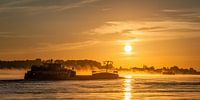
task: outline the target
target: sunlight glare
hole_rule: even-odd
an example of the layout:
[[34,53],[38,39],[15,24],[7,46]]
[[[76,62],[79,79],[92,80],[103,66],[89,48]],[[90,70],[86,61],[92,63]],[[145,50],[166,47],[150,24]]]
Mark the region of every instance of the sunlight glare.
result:
[[130,45],[125,45],[124,50],[126,53],[131,53],[132,51],[132,46]]
[[131,80],[131,76],[129,75],[125,76],[127,77],[124,81],[124,100],[131,100],[131,97],[132,93],[131,95],[132,89]]
[[133,77],[130,75],[125,75],[124,77],[127,79],[131,79]]

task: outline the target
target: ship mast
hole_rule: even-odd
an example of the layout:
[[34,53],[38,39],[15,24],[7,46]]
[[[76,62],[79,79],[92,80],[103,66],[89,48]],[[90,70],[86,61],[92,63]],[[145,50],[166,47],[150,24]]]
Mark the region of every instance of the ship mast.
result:
[[108,72],[109,67],[113,65],[113,62],[111,61],[104,61],[103,64],[104,64],[106,68],[106,72]]

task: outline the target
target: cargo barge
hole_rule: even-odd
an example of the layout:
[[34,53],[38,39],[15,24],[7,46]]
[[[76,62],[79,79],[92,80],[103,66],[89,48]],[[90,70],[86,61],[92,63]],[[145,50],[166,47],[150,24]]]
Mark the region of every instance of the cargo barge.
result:
[[30,71],[27,71],[24,76],[24,80],[90,80],[107,79],[118,79],[119,77],[118,72],[116,71],[108,71],[106,68],[106,71],[92,71],[92,75],[77,75],[75,70],[72,67],[71,69],[67,68],[61,64],[57,63],[44,63],[43,65],[37,66],[32,66]]

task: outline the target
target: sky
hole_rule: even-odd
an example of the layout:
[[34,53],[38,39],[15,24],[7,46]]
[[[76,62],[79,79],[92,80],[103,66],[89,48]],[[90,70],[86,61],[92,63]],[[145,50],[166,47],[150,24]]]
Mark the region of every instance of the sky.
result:
[[[114,61],[116,67],[122,66],[127,68],[130,67],[146,65],[160,67],[177,65],[181,67],[194,67],[200,70],[200,4],[200,0],[0,0],[0,60],[34,59],[36,58],[49,59],[51,58],[56,59],[90,59],[99,61],[110,60]],[[132,46],[132,52],[127,53],[123,50],[126,45]]]

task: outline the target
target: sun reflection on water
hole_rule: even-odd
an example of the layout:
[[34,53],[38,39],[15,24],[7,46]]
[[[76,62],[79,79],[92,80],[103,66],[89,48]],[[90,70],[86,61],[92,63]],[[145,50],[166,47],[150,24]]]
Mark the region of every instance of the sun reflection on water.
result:
[[124,100],[131,100],[131,94],[132,96],[131,91],[132,87],[131,84],[132,80],[130,79],[133,77],[129,76],[125,76],[124,85]]

